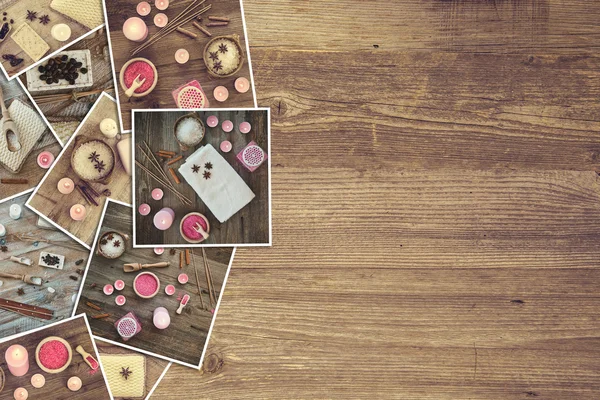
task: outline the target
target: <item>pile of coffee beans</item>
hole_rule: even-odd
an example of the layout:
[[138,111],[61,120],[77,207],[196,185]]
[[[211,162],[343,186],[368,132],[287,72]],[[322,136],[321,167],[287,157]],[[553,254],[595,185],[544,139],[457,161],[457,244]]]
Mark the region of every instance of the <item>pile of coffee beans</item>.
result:
[[70,58],[66,55],[59,56],[49,59],[47,63],[38,67],[38,70],[41,74],[38,79],[45,81],[49,85],[55,83],[59,83],[60,80],[67,80],[71,85],[75,84],[75,80],[78,78],[80,73],[85,74],[88,72],[86,68],[82,68],[82,63],[77,61],[73,58]]

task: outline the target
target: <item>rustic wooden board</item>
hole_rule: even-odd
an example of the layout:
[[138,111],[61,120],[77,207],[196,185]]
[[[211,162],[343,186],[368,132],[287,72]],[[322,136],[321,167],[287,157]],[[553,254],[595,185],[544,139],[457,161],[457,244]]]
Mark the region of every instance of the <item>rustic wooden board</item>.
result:
[[[18,0],[2,11],[8,13],[7,18],[15,20],[8,38],[0,44],[1,54],[12,54],[25,60],[21,64],[16,67],[12,67],[9,61],[0,59],[5,70],[9,78],[16,76],[32,65],[40,63],[30,58],[21,48],[17,43],[10,39],[12,32],[22,24],[26,23],[41,37],[46,41],[50,49],[39,62],[43,61],[48,56],[71,42],[76,40],[90,31],[90,29],[60,13],[50,8],[51,0]],[[50,32],[53,26],[60,23],[68,24],[72,32],[69,41],[65,42],[59,42],[52,37]],[[40,23],[38,19],[32,22],[26,19],[28,10],[36,12],[38,17],[45,15],[49,16],[51,22],[46,25]]]
[[[179,228],[182,217],[191,212],[199,212],[208,218],[210,225],[210,237],[200,244],[269,244],[269,167],[267,161],[252,173],[243,167],[235,155],[253,140],[266,152],[268,151],[268,120],[267,111],[247,111],[197,112],[204,123],[209,115],[216,115],[220,122],[229,119],[234,123],[234,130],[230,133],[225,133],[219,125],[213,129],[206,126],[205,138],[198,147],[182,152],[173,135],[173,128],[177,119],[189,112],[136,112],[134,141],[145,149],[144,140],[155,154],[158,150],[172,151],[185,156],[182,160],[167,167],[164,159],[164,170],[168,175],[168,168],[172,167],[176,172],[185,159],[201,146],[211,144],[230,164],[248,185],[256,196],[250,203],[224,223],[220,223],[180,175],[181,183],[175,185],[178,190],[194,203],[190,206],[185,205],[171,192],[140,168],[136,166],[135,171],[136,192],[134,196],[135,209],[141,204],[148,203],[153,210],[146,216],[135,213],[136,245],[162,245],[181,244],[190,245],[180,234]],[[175,212],[176,217],[171,228],[165,231],[157,230],[153,224],[153,215],[164,207],[171,207]],[[163,188],[164,198],[159,201],[152,200],[151,191],[156,187]],[[253,129],[247,134],[240,134],[238,127],[242,121],[249,121]],[[223,153],[218,149],[222,140],[229,140],[234,148],[228,153]],[[150,166],[149,160],[135,146],[135,158],[146,166]],[[156,168],[150,168],[155,174]]]
[[272,108],[273,248],[238,249],[201,372],[173,365],[153,395],[158,399],[177,399],[177,393],[195,391],[193,398],[362,398],[523,400],[532,398],[593,400],[600,396],[597,286],[600,279],[600,179],[594,171],[600,167],[598,101],[599,3],[554,0],[496,1],[330,1],[314,2],[244,0],[259,104]]
[[[0,353],[4,354],[7,348],[13,344],[19,344],[25,347],[29,354],[29,361],[30,365],[28,373],[21,377],[15,377],[10,374],[3,356],[0,366],[3,370],[6,377],[6,384],[2,393],[3,398],[12,398],[12,394],[17,387],[24,387],[29,393],[29,398],[35,397],[50,398],[58,400],[76,399],[81,400],[94,400],[111,399],[101,370],[91,375],[91,369],[74,349],[80,344],[87,352],[99,359],[94,349],[91,337],[83,316],[75,318],[30,334],[0,344]],[[35,360],[35,350],[40,341],[49,336],[57,336],[63,338],[71,345],[73,353],[71,364],[65,371],[55,374],[46,373],[39,368]],[[83,383],[82,389],[76,392],[70,391],[67,387],[67,380],[73,376],[79,377]],[[36,389],[32,387],[30,381],[32,376],[37,373],[44,375],[46,382],[42,388]]]
[[[72,170],[70,161],[76,137],[97,138],[102,139],[112,147],[118,159],[118,154],[116,148],[117,139],[106,139],[99,130],[99,123],[105,118],[111,118],[116,121],[118,117],[117,113],[116,104],[109,96],[103,95],[98,100],[86,119],[61,154],[42,182],[29,200],[27,204],[39,213],[45,216],[87,245],[91,246],[106,198],[104,195],[97,200],[99,206],[88,205],[83,197],[76,191],[68,195],[61,194],[57,189],[57,182],[64,177],[70,177],[76,184],[79,180]],[[119,159],[108,185],[92,184],[99,194],[105,189],[111,190],[111,198],[131,204],[131,178],[124,169]],[[83,221],[75,221],[71,219],[69,212],[71,206],[78,203],[85,205],[87,210],[87,215]]]
[[[234,86],[235,79],[241,76],[251,80],[247,57],[241,70],[233,77],[216,79],[209,76],[202,58],[204,48],[209,39],[189,22],[183,28],[198,34],[197,38],[193,39],[176,32],[172,33],[134,56],[143,57],[153,62],[158,71],[158,83],[154,90],[145,97],[128,99],[118,83],[117,95],[119,99],[123,130],[127,131],[131,129],[131,110],[150,108],[177,108],[171,93],[180,86],[196,79],[201,85],[209,100],[211,107],[254,107],[252,90],[242,94],[236,92]],[[122,28],[124,21],[130,16],[138,16],[135,11],[138,0],[105,1],[108,20],[109,38],[111,43],[115,77],[118,81],[120,71],[124,64],[132,58],[129,53],[141,43],[131,42],[123,36]],[[223,0],[221,1],[206,1],[206,4],[212,4],[212,8],[204,14],[202,25],[206,24],[208,15],[227,17],[231,20],[228,26],[208,28],[214,37],[219,36],[238,35],[245,54],[246,43],[239,0]],[[188,0],[181,2],[172,2],[167,10],[162,11],[172,20],[191,3]],[[230,94],[229,99],[223,103],[216,102],[212,94],[215,87],[221,85],[226,86]],[[180,48],[185,48],[190,54],[190,60],[185,64],[181,65],[176,62],[174,57],[175,51]],[[153,23],[154,16],[157,12],[153,6],[152,12],[146,17],[141,17],[147,23],[149,30],[149,37],[159,30]]]
[[[201,249],[193,250],[195,262],[203,293],[204,309],[198,293],[193,263],[179,268],[180,249],[172,256],[167,248],[162,256],[157,256],[152,249],[134,249],[129,241],[126,253],[116,260],[110,260],[94,253],[86,276],[82,293],[77,306],[77,313],[87,313],[93,335],[127,345],[194,366],[198,366],[213,315],[211,311],[203,266]],[[123,273],[123,263],[153,263],[167,261],[171,263],[170,267],[148,269],[161,279],[161,290],[153,299],[143,299],[137,296],[133,289],[133,280],[139,272]],[[101,233],[112,230],[132,236],[132,223],[131,208],[113,202],[109,202],[105,216],[101,223]],[[206,248],[217,296],[220,296],[221,289],[232,254],[233,248]],[[114,326],[115,321],[132,310],[141,321],[142,331],[126,342],[121,339]],[[163,331],[155,327],[152,322],[153,310],[161,306],[168,309],[171,319],[171,325]],[[101,291],[105,284],[113,284],[118,279],[125,281],[125,288],[108,297]],[[178,298],[186,293],[190,295],[190,301],[179,316],[175,312],[179,305]],[[117,293],[125,296],[128,301],[121,308],[114,303]],[[164,292],[164,287],[168,284],[173,284],[176,288],[176,294],[168,297]],[[177,278],[180,273],[186,273],[189,278],[188,284],[182,285],[177,282]],[[103,311],[96,311],[85,303],[90,302],[101,307]],[[109,313],[109,318],[93,319],[93,315]]]
[[[44,282],[42,286],[29,285],[21,281],[0,278],[4,282],[0,288],[0,298],[6,299],[49,309],[54,311],[54,318],[48,321],[41,319],[24,316],[16,313],[0,310],[0,338],[28,331],[71,316],[75,303],[75,296],[82,281],[82,276],[76,271],[80,269],[82,274],[89,253],[86,249],[63,233],[57,230],[42,229],[36,226],[38,215],[26,208],[24,204],[29,195],[24,195],[0,204],[0,223],[4,225],[7,231],[6,242],[7,252],[0,252],[0,262],[2,272],[17,274],[29,274],[42,277]],[[41,250],[65,256],[65,263],[62,271],[38,266],[39,257]],[[15,234],[26,234],[44,240],[52,241],[52,244],[40,242],[35,247],[34,242],[19,241]],[[20,204],[24,213],[18,221],[9,217],[9,209],[12,204]],[[32,259],[33,266],[25,266],[9,260],[12,255]],[[25,293],[20,296],[17,292],[20,287]],[[48,288],[55,289],[54,293],[48,292]],[[80,265],[75,263],[81,259]]]

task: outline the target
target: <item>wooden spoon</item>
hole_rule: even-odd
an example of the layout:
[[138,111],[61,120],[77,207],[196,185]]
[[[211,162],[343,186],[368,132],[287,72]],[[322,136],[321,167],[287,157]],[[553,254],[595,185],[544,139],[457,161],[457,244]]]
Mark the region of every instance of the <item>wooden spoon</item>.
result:
[[128,97],[134,96],[133,95],[135,91],[135,90],[144,84],[146,80],[146,78],[139,80],[139,79],[141,75],[139,73],[138,75],[134,80],[132,83],[131,87],[125,91],[125,95]]
[[0,277],[6,278],[10,278],[14,279],[21,280],[26,283],[34,285],[42,285],[42,278],[29,275],[10,274],[6,273],[0,273]]
[[124,264],[123,269],[124,267],[124,272],[133,272],[148,268],[158,268],[167,267],[171,264],[168,262],[160,262],[158,263],[150,264],[132,263],[128,264]]
[[15,123],[11,118],[8,110],[5,105],[4,101],[2,88],[0,86],[0,105],[2,112],[3,121],[2,128],[2,134],[6,139],[9,151],[14,152],[20,150],[21,146],[19,139],[19,133]]

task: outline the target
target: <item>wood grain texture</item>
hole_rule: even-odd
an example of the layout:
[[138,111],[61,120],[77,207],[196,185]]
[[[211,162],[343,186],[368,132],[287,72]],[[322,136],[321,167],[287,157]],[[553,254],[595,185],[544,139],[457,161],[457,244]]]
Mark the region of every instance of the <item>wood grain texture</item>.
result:
[[[198,271],[204,304],[204,309],[197,289],[193,263],[179,268],[180,249],[172,256],[167,248],[162,256],[157,256],[152,249],[134,248],[128,242],[125,254],[116,260],[110,260],[94,253],[87,273],[81,297],[77,306],[77,313],[86,313],[94,335],[153,353],[195,366],[199,364],[201,355],[213,316],[211,310],[200,248],[193,250],[193,257]],[[164,261],[170,262],[170,267],[146,269],[158,276],[161,282],[161,289],[153,299],[143,299],[137,296],[133,289],[133,281],[140,272],[123,273],[123,263],[155,263]],[[132,225],[131,208],[110,201],[104,218],[101,222],[101,234],[107,231],[116,231],[132,236]],[[217,295],[220,296],[221,289],[232,254],[233,248],[207,248],[206,251]],[[114,326],[115,321],[132,310],[140,320],[143,330],[125,343],[118,334]],[[117,293],[125,295],[127,302],[121,308],[114,303],[115,294],[108,297],[101,291],[105,284],[113,284],[118,279],[125,281],[125,289]],[[169,312],[172,322],[166,330],[160,330],[152,324],[153,311],[158,307],[165,307]],[[181,303],[178,299],[186,293],[190,295],[190,301],[179,316],[175,312]],[[176,287],[176,294],[168,297],[164,292],[164,288],[168,283]],[[184,286],[178,283],[177,278],[180,273],[186,273],[190,279]],[[110,317],[93,320],[92,316],[109,312]],[[95,310],[86,305],[88,301],[101,307],[102,311]]]
[[[20,281],[0,278],[3,282],[0,288],[0,298],[54,310],[54,318],[48,321],[36,318],[27,317],[16,313],[0,310],[0,338],[28,331],[71,316],[74,306],[75,296],[83,280],[77,270],[83,271],[89,252],[65,234],[57,230],[42,229],[36,226],[38,215],[26,208],[24,204],[29,195],[24,195],[0,204],[0,224],[4,225],[7,231],[6,242],[7,252],[0,253],[0,264],[2,272],[16,274],[29,274],[43,278],[43,286],[30,285]],[[65,256],[65,263],[62,271],[38,266],[40,251],[44,251]],[[14,220],[9,217],[9,209],[12,204],[21,204],[23,214],[20,219]],[[32,242],[20,241],[15,235],[26,234],[39,239],[51,241],[51,243],[40,242],[36,245]],[[9,260],[12,255],[33,260],[33,266],[25,266]],[[16,291],[23,288],[24,294],[20,295]],[[49,288],[53,289],[54,293],[48,292]],[[75,263],[81,259],[80,265]]]
[[[80,345],[97,360],[97,354],[94,349],[91,336],[83,317],[79,316],[75,318],[30,334],[0,344],[0,351],[2,355],[11,344],[20,344],[27,349],[29,356],[29,371],[23,377],[15,377],[10,374],[4,356],[0,365],[6,375],[6,384],[1,394],[3,399],[13,398],[12,394],[17,387],[25,387],[29,392],[29,399],[35,395],[58,400],[72,399],[77,400],[109,400],[110,396],[103,375],[100,371],[90,375],[91,369],[74,349]],[[63,338],[70,344],[73,354],[70,366],[61,373],[51,374],[42,371],[36,363],[35,351],[40,341],[49,336],[57,336]],[[82,380],[83,386],[78,392],[72,392],[67,387],[67,380],[73,376],[77,376]],[[32,376],[37,373],[41,373],[46,379],[45,385],[40,389],[32,388],[30,381]]]
[[[249,64],[246,57],[243,67],[234,77],[216,79],[209,76],[202,58],[205,45],[210,40],[189,22],[184,28],[197,34],[197,38],[193,39],[174,32],[134,56],[143,57],[153,62],[158,71],[158,83],[154,90],[145,97],[128,99],[120,86],[117,94],[121,109],[122,126],[125,132],[131,129],[131,110],[150,108],[178,108],[171,93],[179,87],[193,80],[197,80],[201,85],[212,107],[254,107],[252,89],[243,94],[235,92],[234,82],[237,77],[243,76],[250,80]],[[115,76],[118,82],[120,72],[124,64],[132,58],[131,51],[140,44],[126,39],[122,31],[123,22],[134,12],[138,0],[106,1],[107,23],[112,50]],[[214,36],[238,35],[245,54],[246,45],[239,0],[225,0],[213,1],[207,0],[205,4],[212,4],[212,8],[202,16],[204,26],[209,15],[228,17],[230,21],[227,26],[208,28]],[[192,1],[179,1],[171,3],[168,9],[163,12],[172,20],[189,5]],[[213,89],[220,85],[228,87],[230,97],[225,103],[218,103],[213,96]],[[185,48],[190,54],[190,60],[185,64],[178,64],[174,59],[175,51],[180,48]],[[153,12],[144,18],[149,28],[149,38],[159,30],[152,21],[155,13]]]
[[[190,244],[181,236],[179,227],[182,217],[191,212],[198,212],[206,216],[210,225],[210,236],[200,244],[269,244],[269,167],[267,162],[251,173],[245,168],[235,156],[249,143],[254,140],[263,150],[268,151],[268,130],[267,111],[247,111],[196,112],[204,122],[209,115],[216,115],[220,121],[229,120],[234,123],[234,130],[230,133],[225,133],[219,125],[214,128],[206,127],[205,137],[197,147],[185,151],[181,151],[173,133],[176,120],[189,112],[136,112],[134,139],[145,151],[144,140],[155,153],[160,150],[172,151],[184,156],[183,160],[166,167],[167,160],[163,160],[163,170],[168,173],[167,169],[171,166],[177,172],[181,164],[200,146],[210,144],[223,156],[255,194],[255,198],[227,221],[220,223],[195,192],[180,175],[181,183],[176,185],[170,177],[170,181],[178,191],[192,201],[192,206],[185,205],[171,192],[140,168],[136,166],[134,171],[136,185],[134,199],[137,208],[140,204],[147,203],[153,210],[147,217],[136,213],[136,245],[151,245]],[[176,216],[171,228],[163,232],[153,226],[153,214],[164,207],[173,208]],[[151,193],[155,187],[163,188],[164,198],[159,201],[152,200]],[[136,146],[135,151],[135,158],[148,168],[151,164]],[[247,134],[240,134],[238,127],[243,120],[249,122],[253,129]],[[228,153],[224,153],[219,150],[220,143],[224,140],[229,140],[234,148]],[[156,168],[149,168],[156,174]]]
[[[71,156],[78,137],[93,138],[101,139],[112,147],[117,159],[109,184],[96,183],[92,185],[99,194],[104,190],[109,189],[111,193],[110,198],[131,204],[131,176],[126,173],[119,158],[116,147],[118,139],[106,139],[99,130],[99,123],[106,118],[111,118],[116,121],[118,117],[116,104],[108,95],[103,95],[98,100],[85,121],[63,151],[48,173],[44,181],[38,188],[35,194],[29,199],[27,204],[39,213],[45,216],[72,234],[88,246],[91,246],[97,226],[101,216],[106,196],[102,196],[96,199],[98,206],[88,205],[83,197],[76,191],[64,196],[57,189],[58,181],[64,177],[69,177],[77,184],[80,180],[71,169]],[[69,211],[72,206],[77,203],[85,205],[87,212],[84,221],[75,221],[71,219]]]
[[600,396],[597,286],[600,278],[599,164],[598,72],[598,3],[526,0],[502,1],[320,1],[316,2],[244,0],[259,105],[272,108],[273,248],[238,249],[201,372],[173,365],[155,392],[154,399],[177,399],[176,393],[193,392],[192,398],[354,398],[542,400],[596,399]]
[[[18,0],[2,12],[7,12],[7,20],[14,20],[10,36],[14,30],[24,23],[26,23],[49,45],[50,49],[39,61],[35,61],[28,56],[15,41],[8,39],[3,42],[0,47],[1,54],[12,54],[25,60],[21,64],[13,68],[8,60],[1,60],[3,66],[9,78],[19,75],[30,66],[39,64],[48,56],[66,45],[89,32],[90,29],[81,24],[58,12],[50,8],[51,0]],[[71,29],[71,36],[68,42],[59,42],[51,36],[51,32],[52,26],[61,23],[68,25]],[[38,18],[44,15],[48,15],[51,22],[45,25],[39,22],[39,18],[33,21],[26,20],[28,9],[37,13]]]

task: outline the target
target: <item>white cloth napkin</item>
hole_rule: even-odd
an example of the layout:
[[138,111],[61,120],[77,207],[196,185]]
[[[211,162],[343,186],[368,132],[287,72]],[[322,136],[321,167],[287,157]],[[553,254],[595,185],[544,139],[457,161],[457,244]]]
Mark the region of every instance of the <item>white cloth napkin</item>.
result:
[[[195,191],[204,203],[221,223],[226,221],[251,201],[256,196],[231,166],[218,152],[212,145],[208,144],[197,150],[186,159],[185,163],[181,165],[178,171],[185,180]],[[210,173],[210,178],[206,179],[203,174]],[[194,172],[194,166],[198,167],[198,172]],[[207,163],[211,164],[212,168],[207,168]]]

